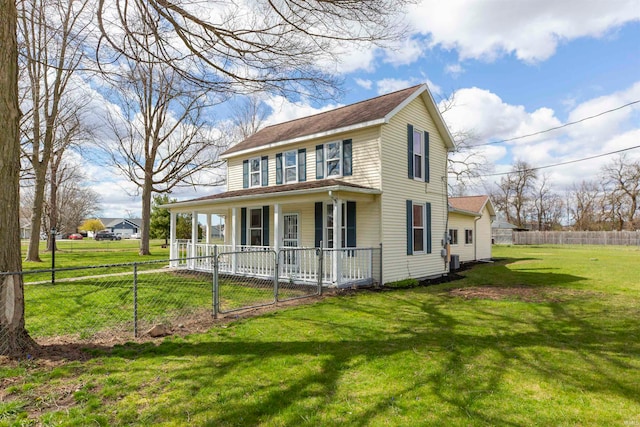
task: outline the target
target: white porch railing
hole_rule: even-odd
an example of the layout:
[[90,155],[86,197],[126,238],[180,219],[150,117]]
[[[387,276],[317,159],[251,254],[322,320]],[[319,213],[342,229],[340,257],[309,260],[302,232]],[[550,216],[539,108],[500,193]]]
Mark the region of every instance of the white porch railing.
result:
[[[198,243],[194,246],[189,241],[174,242],[177,259],[172,262],[173,266],[202,271],[214,271],[213,258],[216,245],[219,256],[219,273],[264,278],[274,278],[276,271],[276,254],[272,247],[258,246],[237,246],[234,252],[232,245],[218,245]],[[322,283],[326,286],[345,286],[369,284],[373,282],[373,248],[345,248],[343,249],[322,249]],[[318,250],[314,248],[282,248],[279,252],[279,267],[278,276],[280,280],[291,281],[297,283],[317,284],[320,271]]]

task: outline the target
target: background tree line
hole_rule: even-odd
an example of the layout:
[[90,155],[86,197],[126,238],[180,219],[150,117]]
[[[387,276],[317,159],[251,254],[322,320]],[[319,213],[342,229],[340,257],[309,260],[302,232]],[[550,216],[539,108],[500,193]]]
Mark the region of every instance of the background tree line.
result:
[[519,160],[515,162],[510,173],[501,178],[490,192],[494,205],[507,221],[520,227],[543,231],[561,229],[566,226],[582,231],[633,230],[640,229],[640,161],[621,154],[594,174],[594,178],[575,183],[567,190],[560,192],[556,190],[548,174],[541,173],[526,162]]

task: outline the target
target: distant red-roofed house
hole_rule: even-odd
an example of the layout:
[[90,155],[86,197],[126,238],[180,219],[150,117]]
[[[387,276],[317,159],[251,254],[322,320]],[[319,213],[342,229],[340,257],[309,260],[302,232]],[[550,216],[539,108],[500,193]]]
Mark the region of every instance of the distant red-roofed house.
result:
[[457,197],[449,197],[449,227],[450,253],[458,255],[461,262],[466,262],[482,260],[488,260],[492,258],[492,222],[496,216],[495,209],[488,195],[480,195],[479,196]]
[[[217,250],[232,251],[262,248],[278,252],[292,248],[326,248],[328,256],[334,257],[323,284],[330,286],[349,286],[355,283],[384,282],[441,275],[450,271],[443,251],[447,230],[447,152],[455,148],[453,140],[426,85],[419,85],[318,114],[267,127],[227,150],[221,157],[227,162],[227,192],[167,205],[172,214],[173,231],[176,213],[225,217],[225,245]],[[375,248],[378,255],[382,244],[382,261],[370,260],[362,273],[377,277],[359,277],[354,273],[346,274],[346,264],[362,253],[370,257],[373,252],[355,251],[351,248]],[[185,249],[180,249],[172,232],[172,259],[182,253],[203,254],[206,242],[196,242],[196,233]],[[297,264],[297,279],[314,276]]]

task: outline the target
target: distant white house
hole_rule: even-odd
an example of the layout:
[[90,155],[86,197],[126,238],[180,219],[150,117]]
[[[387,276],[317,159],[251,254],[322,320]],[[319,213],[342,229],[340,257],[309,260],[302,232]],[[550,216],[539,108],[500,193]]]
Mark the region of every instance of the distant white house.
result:
[[487,195],[464,197],[449,197],[449,236],[451,253],[458,255],[461,262],[467,262],[492,259],[492,232],[491,225],[496,216],[496,212],[490,199]]

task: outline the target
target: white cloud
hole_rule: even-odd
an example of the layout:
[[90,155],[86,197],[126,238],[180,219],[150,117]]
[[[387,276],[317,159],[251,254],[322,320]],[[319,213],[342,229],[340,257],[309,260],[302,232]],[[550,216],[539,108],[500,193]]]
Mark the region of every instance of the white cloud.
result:
[[371,89],[373,84],[372,80],[356,78],[354,80],[357,85],[367,90],[369,90]]
[[[485,143],[494,140],[500,140],[559,125],[560,121],[554,117],[552,110],[544,108],[528,113],[523,106],[518,106],[507,104],[495,94],[487,90],[474,87],[458,90],[455,95],[455,105],[443,115],[452,132],[471,131],[480,143]],[[530,142],[536,139],[529,139],[525,142]]]
[[555,53],[558,44],[581,37],[603,37],[626,23],[640,20],[640,8],[637,0],[586,1],[582,0],[527,0],[513,1],[424,0],[409,9],[408,16],[417,32],[431,35],[431,46],[439,45],[446,49],[456,49],[461,59],[473,58],[491,61],[503,55],[513,54],[523,62],[536,62],[546,60]]
[[[635,104],[621,110],[553,131],[504,143],[481,147],[483,155],[495,165],[495,173],[508,172],[515,159],[523,160],[536,168],[568,162],[569,164],[539,170],[539,174],[548,173],[558,192],[576,183],[597,178],[602,166],[613,160],[617,154],[606,154],[640,145],[640,104]],[[480,144],[496,140],[508,139],[546,130],[563,124],[552,109],[542,108],[529,112],[523,106],[511,105],[492,92],[477,88],[460,89],[456,94],[456,105],[443,115],[452,132],[466,130],[472,132]],[[568,122],[594,115],[629,102],[640,99],[640,81],[625,90],[589,100],[575,106],[569,113]],[[640,159],[640,148],[624,152],[631,158]],[[601,156],[590,160],[574,161],[593,156]],[[489,177],[488,181],[499,181],[499,177]]]
[[437,85],[430,80],[425,78],[411,78],[407,79],[385,78],[387,79],[382,79],[376,82],[377,92],[380,96],[381,95],[408,88],[408,87],[419,84],[426,83],[431,93],[435,95],[441,95],[442,91],[441,87]]
[[455,78],[464,72],[464,69],[460,63],[455,63],[457,64],[449,64],[444,68],[445,73],[450,75]]
[[414,38],[408,38],[393,46],[384,50],[384,57],[383,62],[391,64],[395,66],[409,65],[419,60],[423,55],[423,42]]

